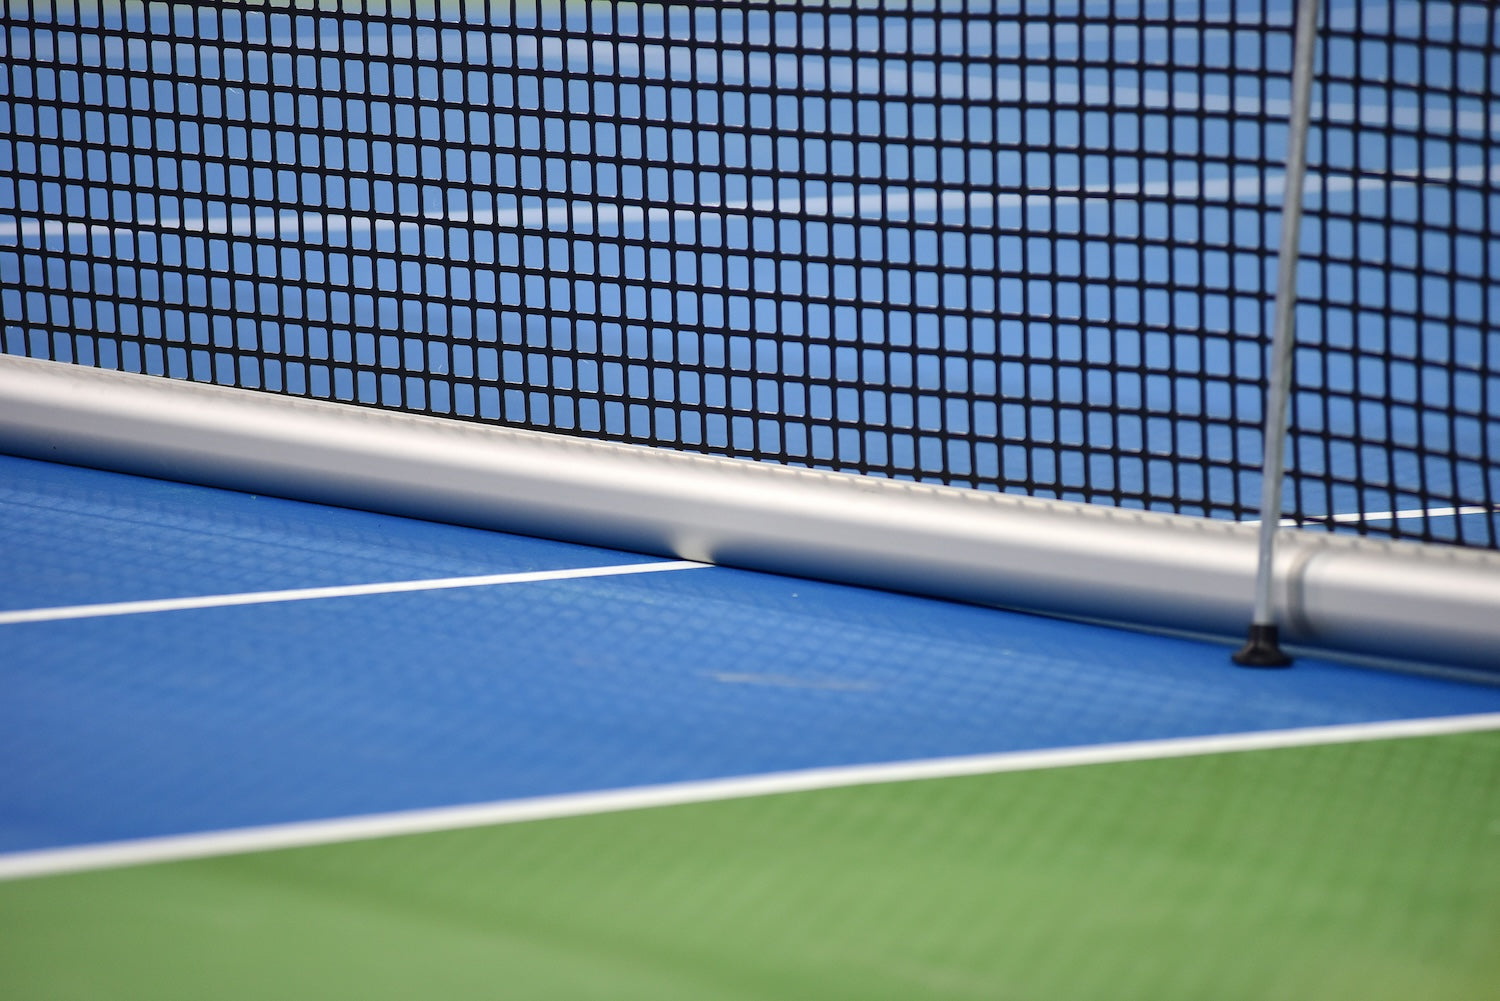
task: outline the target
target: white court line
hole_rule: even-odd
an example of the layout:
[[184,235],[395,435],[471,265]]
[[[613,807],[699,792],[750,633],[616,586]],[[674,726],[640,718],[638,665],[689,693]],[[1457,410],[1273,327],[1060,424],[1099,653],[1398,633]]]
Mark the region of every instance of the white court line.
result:
[[1361,513],[1356,512],[1319,516],[1307,516],[1301,519],[1305,522],[1324,524],[1330,523],[1335,524],[1357,523],[1363,521],[1389,521],[1425,518],[1455,517],[1496,513],[1500,508],[1484,505],[1459,506]]
[[[1346,512],[1329,515],[1309,515],[1298,518],[1282,518],[1279,523],[1280,527],[1297,527],[1304,524],[1346,524],[1377,521],[1394,521],[1427,518],[1456,517],[1500,513],[1500,506],[1471,505],[1458,507],[1422,508],[1375,512]],[[1260,520],[1249,520],[1241,523],[1248,525],[1258,525]]]
[[0,855],[0,880],[4,880],[468,828],[856,786],[1172,758],[1500,730],[1500,712],[1168,739],[817,769],[351,817],[22,852]]
[[[1196,198],[1241,208],[1269,202],[1281,193],[1282,177],[1257,173],[1205,181],[1177,178],[1133,184],[1096,185],[1046,191],[991,193],[868,185],[870,193],[752,200],[740,199],[643,205],[548,198],[545,204],[518,209],[431,213],[378,218],[327,213],[265,212],[248,215],[88,223],[39,220],[0,224],[0,238],[110,238],[149,226],[171,231],[303,240],[350,233],[438,225],[483,226],[509,230],[593,233],[601,229],[628,225],[695,224],[701,214],[752,216],[774,212],[789,218],[885,220],[908,218],[922,212],[943,211],[992,212],[1109,197]],[[1428,183],[1500,181],[1500,164],[1358,176],[1341,173],[1329,179],[1310,172],[1305,183],[1308,198]]]
[[19,610],[0,612],[0,625],[82,619],[125,615],[360,596],[629,575],[704,568],[711,565],[692,561],[666,561],[633,564],[388,582],[198,596]]

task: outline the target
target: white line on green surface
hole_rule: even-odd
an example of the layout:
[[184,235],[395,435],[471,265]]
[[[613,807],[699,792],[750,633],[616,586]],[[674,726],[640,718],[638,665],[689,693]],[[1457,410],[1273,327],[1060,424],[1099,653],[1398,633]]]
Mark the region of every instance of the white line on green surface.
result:
[[659,561],[619,565],[331,586],[118,602],[17,610],[0,612],[0,625],[67,620],[198,609],[374,595],[642,574],[703,568],[710,565],[691,561]]
[[14,879],[505,824],[855,786],[1239,752],[1500,730],[1500,712],[1166,739],[825,768],[339,818],[38,850],[0,855],[0,881]]

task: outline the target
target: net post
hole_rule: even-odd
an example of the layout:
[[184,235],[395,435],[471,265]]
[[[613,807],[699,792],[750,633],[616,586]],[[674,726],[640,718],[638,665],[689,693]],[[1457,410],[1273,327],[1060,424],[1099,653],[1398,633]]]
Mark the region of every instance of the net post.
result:
[[1273,599],[1275,538],[1280,526],[1288,406],[1295,344],[1296,275],[1298,262],[1313,71],[1320,0],[1300,0],[1297,6],[1292,91],[1275,302],[1271,369],[1265,415],[1261,511],[1254,611],[1246,642],[1232,657],[1241,666],[1267,668],[1290,666],[1291,658],[1281,649]]

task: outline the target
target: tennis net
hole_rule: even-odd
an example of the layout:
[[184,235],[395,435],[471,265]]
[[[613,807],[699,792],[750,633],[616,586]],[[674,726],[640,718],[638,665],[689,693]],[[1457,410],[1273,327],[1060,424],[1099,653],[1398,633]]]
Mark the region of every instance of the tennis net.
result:
[[[1242,520],[1257,518],[1268,336],[1291,91],[1291,2],[704,3],[366,2],[360,3],[8,3],[0,17],[0,305],[5,353],[668,448],[1048,497]],[[1488,3],[1329,4],[1322,17],[1301,267],[1286,512],[1296,523],[1500,548],[1500,333],[1486,319],[1496,301],[1500,28]]]

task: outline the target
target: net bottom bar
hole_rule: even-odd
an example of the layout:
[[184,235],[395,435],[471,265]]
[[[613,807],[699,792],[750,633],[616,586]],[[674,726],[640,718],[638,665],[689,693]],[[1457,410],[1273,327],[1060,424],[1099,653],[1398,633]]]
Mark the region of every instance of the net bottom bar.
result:
[[[0,356],[0,449],[19,455],[629,550],[1097,621],[1239,638],[1251,613],[1258,545],[1254,526],[713,458]],[[1275,602],[1284,637],[1293,644],[1329,652],[1494,669],[1500,644],[1500,554],[1290,531],[1277,544]]]

